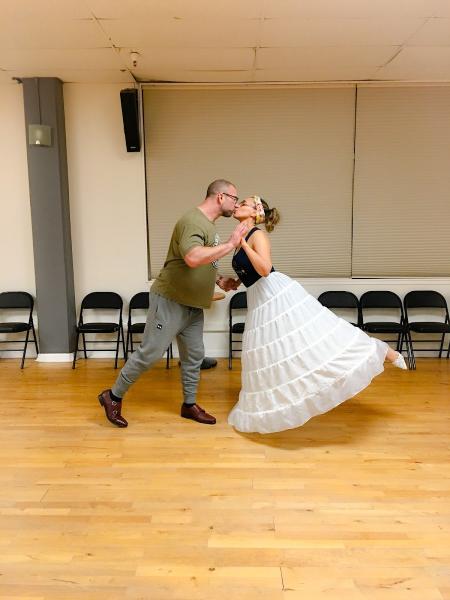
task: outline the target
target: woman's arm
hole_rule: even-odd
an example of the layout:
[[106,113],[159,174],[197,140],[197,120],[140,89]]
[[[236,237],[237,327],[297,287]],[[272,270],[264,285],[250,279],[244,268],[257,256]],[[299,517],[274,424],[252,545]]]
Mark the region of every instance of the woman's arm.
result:
[[210,263],[221,258],[230,252],[240,244],[242,238],[248,230],[247,224],[239,223],[230,236],[227,242],[211,247],[197,245],[191,248],[184,256],[184,261],[189,267],[193,268]]
[[241,245],[258,274],[265,277],[269,275],[272,269],[271,246],[268,236],[262,231],[258,229],[252,236],[253,246],[252,248],[244,238],[241,239]]

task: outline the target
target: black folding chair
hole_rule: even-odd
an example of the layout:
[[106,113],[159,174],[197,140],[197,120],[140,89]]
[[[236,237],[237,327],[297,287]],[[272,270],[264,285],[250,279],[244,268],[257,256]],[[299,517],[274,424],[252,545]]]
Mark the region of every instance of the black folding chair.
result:
[[[410,334],[404,312],[402,302],[399,296],[393,292],[389,291],[368,291],[361,296],[360,301],[361,326],[364,331],[374,334],[388,334],[396,335],[396,339],[384,339],[385,342],[396,342],[396,350],[401,353],[405,342],[407,354],[408,365],[409,369],[415,369],[415,363]],[[371,309],[387,311],[391,313],[395,312],[398,321],[366,321]]]
[[[234,322],[234,316],[233,311],[241,311],[247,309],[247,296],[246,292],[239,292],[232,296],[229,306],[229,369],[232,370],[232,363],[233,351],[242,351],[242,338],[236,339],[233,338],[233,334],[238,334],[242,336],[245,326],[245,321]],[[240,344],[238,348],[235,348],[236,344]]]
[[[450,332],[450,322],[448,306],[445,297],[437,291],[429,290],[416,290],[407,293],[404,299],[405,315],[408,325],[409,331],[424,334],[438,334],[441,336],[439,350],[439,358],[441,358],[444,345],[445,335]],[[411,309],[425,311],[432,309],[438,310],[440,316],[445,319],[442,321],[410,321],[410,315]],[[425,343],[436,342],[436,339],[415,339],[414,343]],[[420,351],[427,352],[435,352],[436,348],[424,348]],[[446,357],[448,359],[450,355],[450,339]]]
[[352,309],[356,312],[354,321],[350,321],[352,325],[360,328],[361,324],[360,304],[356,295],[348,291],[325,291],[318,297],[318,301],[324,306],[330,309],[336,308],[337,309]]
[[30,293],[19,291],[14,292],[6,292],[0,293],[0,310],[28,310],[28,316],[27,321],[20,322],[16,321],[12,321],[0,322],[0,334],[13,334],[26,332],[25,340],[0,340],[0,343],[10,344],[16,342],[24,342],[23,348],[9,349],[2,350],[5,352],[23,351],[20,368],[23,369],[31,330],[33,336],[33,340],[37,354],[39,353],[33,318],[34,300]]
[[[134,352],[134,345],[133,334],[142,334],[145,328],[145,322],[132,322],[132,314],[133,310],[148,310],[149,306],[149,292],[139,292],[132,297],[129,304],[129,311],[127,327],[126,352],[126,358],[127,360],[129,351]],[[169,369],[170,364],[169,360],[173,358],[173,347],[171,342],[166,353],[166,369]]]
[[[115,341],[116,346],[115,355],[115,364],[114,368],[117,368],[118,357],[120,341],[122,341],[123,351],[125,358],[126,354],[122,317],[123,301],[119,294],[112,292],[92,292],[83,298],[81,306],[79,320],[76,329],[77,334],[76,339],[76,344],[72,368],[74,370],[78,351],[79,336],[82,335],[84,356],[87,360],[86,334],[108,334],[117,333],[117,337]],[[84,322],[84,316],[83,314],[85,310],[118,310],[118,320],[113,322]],[[89,348],[90,351],[110,351],[112,348]],[[90,340],[90,343],[100,343],[109,342],[109,340]]]

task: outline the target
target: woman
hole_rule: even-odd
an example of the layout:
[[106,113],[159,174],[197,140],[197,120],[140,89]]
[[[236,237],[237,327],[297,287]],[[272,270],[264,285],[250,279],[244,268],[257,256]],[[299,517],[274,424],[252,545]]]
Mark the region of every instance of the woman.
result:
[[270,433],[300,426],[314,416],[328,411],[363,390],[375,376],[382,372],[385,358],[401,369],[407,369],[403,356],[378,339],[369,337],[362,331],[324,307],[297,282],[273,269],[270,243],[267,234],[255,225],[264,223],[267,231],[271,232],[279,220],[279,212],[255,195],[245,200],[236,208],[233,217],[249,226],[249,232],[233,256],[233,267],[242,283],[247,287],[248,312],[243,337],[242,360],[242,387],[238,402],[230,413],[228,421],[238,430],[246,432]]

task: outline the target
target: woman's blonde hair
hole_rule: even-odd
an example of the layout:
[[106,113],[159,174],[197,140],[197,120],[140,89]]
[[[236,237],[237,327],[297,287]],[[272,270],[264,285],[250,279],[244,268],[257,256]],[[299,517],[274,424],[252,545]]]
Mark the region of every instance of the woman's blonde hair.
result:
[[276,208],[270,208],[265,200],[261,199],[262,204],[264,208],[265,217],[265,221],[264,223],[267,231],[272,232],[276,224],[277,225],[280,220],[280,214]]

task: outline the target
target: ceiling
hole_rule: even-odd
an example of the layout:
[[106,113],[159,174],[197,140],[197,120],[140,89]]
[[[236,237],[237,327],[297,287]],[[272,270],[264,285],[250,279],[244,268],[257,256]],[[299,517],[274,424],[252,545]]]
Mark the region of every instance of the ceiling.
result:
[[[450,0],[0,0],[0,82],[11,82],[13,77],[59,77],[65,82],[118,82],[153,81],[202,82],[312,82],[337,81],[450,81]],[[130,51],[139,53],[137,67],[132,66]]]

